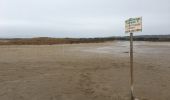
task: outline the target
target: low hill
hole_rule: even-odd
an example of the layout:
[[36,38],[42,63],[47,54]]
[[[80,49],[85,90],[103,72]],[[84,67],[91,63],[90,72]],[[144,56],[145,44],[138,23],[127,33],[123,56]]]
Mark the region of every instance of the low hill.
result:
[[81,43],[95,43],[108,41],[112,41],[114,40],[113,36],[112,38],[108,37],[110,38],[57,38],[43,37],[39,37],[37,38],[21,38],[5,39],[0,39],[0,45],[46,45],[61,44],[66,44]]
[[[129,40],[129,36],[125,36],[123,37],[111,37],[95,38],[55,38],[45,37],[29,38],[16,38],[8,39],[10,38],[0,39],[0,45],[48,45],[61,44],[65,44],[82,43],[96,43],[109,41],[120,40]],[[141,35],[139,36],[134,36],[134,41],[170,41],[170,35]]]

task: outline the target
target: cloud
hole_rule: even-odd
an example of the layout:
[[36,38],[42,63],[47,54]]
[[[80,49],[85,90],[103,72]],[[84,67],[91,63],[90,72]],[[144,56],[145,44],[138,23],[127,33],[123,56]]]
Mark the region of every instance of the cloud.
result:
[[170,16],[169,9],[170,9],[169,0],[144,0],[140,1],[132,0],[0,0],[0,37],[26,37],[43,36],[66,37],[96,37],[105,36],[124,35],[124,21],[130,17],[142,16],[143,17],[144,31],[141,33],[136,34],[170,34],[170,30],[168,27],[170,24],[170,19],[169,21]]

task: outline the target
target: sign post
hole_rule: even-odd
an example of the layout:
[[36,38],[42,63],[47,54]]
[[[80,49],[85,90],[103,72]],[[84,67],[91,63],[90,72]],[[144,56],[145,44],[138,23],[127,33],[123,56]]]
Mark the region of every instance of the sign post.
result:
[[134,100],[133,85],[133,33],[130,33],[130,73],[131,81],[130,79],[131,91],[131,100]]
[[133,87],[134,82],[133,69],[133,32],[138,32],[142,31],[142,17],[139,17],[135,18],[129,18],[129,19],[125,21],[125,33],[130,33],[130,83],[131,87],[130,85],[131,100],[135,100],[134,93],[134,89],[133,91],[134,85]]

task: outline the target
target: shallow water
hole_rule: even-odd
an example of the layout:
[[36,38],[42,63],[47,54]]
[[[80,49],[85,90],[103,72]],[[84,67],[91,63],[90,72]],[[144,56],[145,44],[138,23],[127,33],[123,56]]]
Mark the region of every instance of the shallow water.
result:
[[[140,54],[157,53],[161,53],[170,54],[170,52],[167,51],[170,50],[170,42],[148,42],[134,41],[134,53]],[[116,55],[117,54],[122,56],[126,56],[127,54],[125,53],[129,53],[130,45],[128,41],[118,41],[116,42],[112,42],[108,45],[104,45],[99,47],[90,48],[84,49],[83,47],[82,51],[88,52],[99,53],[114,54]],[[166,51],[168,52],[165,52]]]

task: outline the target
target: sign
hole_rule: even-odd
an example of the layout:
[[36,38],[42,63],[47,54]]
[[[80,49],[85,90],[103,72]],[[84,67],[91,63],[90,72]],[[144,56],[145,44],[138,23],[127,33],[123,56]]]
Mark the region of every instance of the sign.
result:
[[138,17],[134,18],[129,18],[129,19],[125,21],[125,33],[130,33],[137,32],[141,32],[142,30],[142,17]]
[[138,32],[142,31],[142,17],[137,17],[135,18],[129,18],[129,19],[125,21],[125,33],[130,33],[130,82],[131,88],[130,86],[131,94],[130,92],[131,96],[131,100],[136,100],[136,98],[134,96],[134,89],[133,91],[134,85],[133,86],[134,83],[134,74],[132,73],[134,73],[133,69],[134,71],[133,66],[134,68],[133,63],[134,62],[133,59],[134,59],[133,56],[133,32]]

